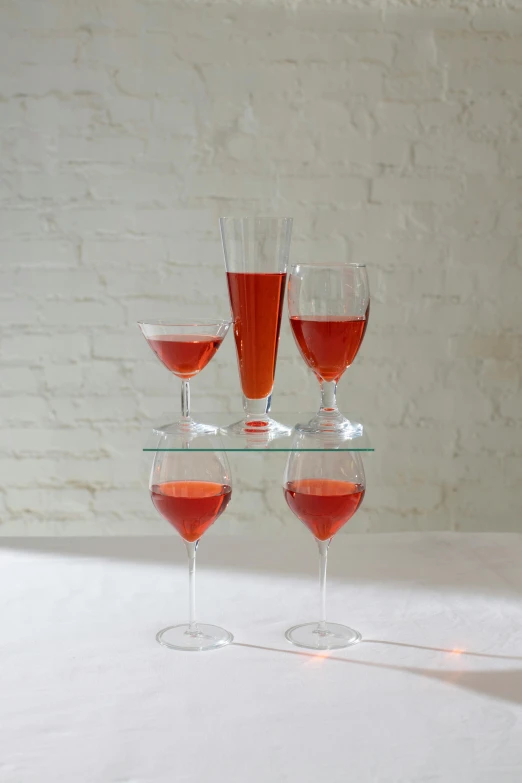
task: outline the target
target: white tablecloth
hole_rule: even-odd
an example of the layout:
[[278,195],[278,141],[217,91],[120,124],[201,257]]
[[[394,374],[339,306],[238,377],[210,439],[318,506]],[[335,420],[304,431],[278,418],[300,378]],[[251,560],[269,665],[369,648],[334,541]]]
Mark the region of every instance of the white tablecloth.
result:
[[271,783],[286,782],[345,783],[349,781],[451,783],[501,783],[522,781],[522,537],[515,535],[401,534],[337,537],[330,550],[328,603],[329,619],[360,629],[365,641],[355,647],[322,657],[289,646],[282,633],[290,624],[317,619],[316,548],[311,538],[252,541],[207,537],[198,551],[198,612],[200,620],[223,625],[236,635],[233,646],[206,653],[181,653],[160,647],[153,638],[160,627],[187,619],[187,588],[183,546],[179,538],[0,540],[0,782],[5,783]]

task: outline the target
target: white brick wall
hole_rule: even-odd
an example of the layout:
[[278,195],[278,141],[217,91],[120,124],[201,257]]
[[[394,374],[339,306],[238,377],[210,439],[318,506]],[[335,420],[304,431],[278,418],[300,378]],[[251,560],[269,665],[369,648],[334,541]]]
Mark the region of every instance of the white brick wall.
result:
[[[141,428],[178,405],[178,385],[156,362],[134,324],[140,318],[228,312],[217,216],[256,212],[295,215],[292,259],[365,261],[369,264],[374,301],[370,326],[359,360],[340,385],[340,402],[369,424],[378,452],[366,460],[369,485],[366,503],[350,529],[383,531],[412,529],[521,530],[522,412],[520,389],[522,258],[522,7],[519,0],[407,0],[200,3],[171,0],[53,0],[5,0],[0,7],[0,130],[2,146],[0,188],[0,534],[164,532],[146,494],[147,460],[140,454]],[[279,488],[284,458],[233,457],[237,491],[220,530],[296,528]],[[274,397],[275,410],[315,409],[318,387],[299,359],[285,320]],[[231,338],[193,386],[194,409],[238,410],[239,386]]]

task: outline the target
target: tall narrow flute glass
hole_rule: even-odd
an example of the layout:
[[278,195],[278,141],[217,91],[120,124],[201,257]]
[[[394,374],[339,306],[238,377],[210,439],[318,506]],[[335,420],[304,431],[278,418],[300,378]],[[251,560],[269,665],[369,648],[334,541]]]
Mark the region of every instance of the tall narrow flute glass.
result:
[[319,548],[320,619],[314,622],[292,626],[285,634],[288,641],[297,646],[318,650],[332,650],[350,646],[362,640],[360,633],[349,627],[326,621],[326,574],[328,549],[333,537],[355,513],[363,501],[366,485],[362,461],[359,453],[335,450],[326,452],[306,450],[319,447],[324,436],[299,433],[294,436],[293,450],[288,457],[283,485],[284,495],[289,508],[312,533]]
[[260,217],[232,218],[220,218],[220,228],[224,254],[240,378],[243,395],[244,418],[226,428],[227,434],[240,435],[255,431],[262,431],[272,437],[289,434],[288,428],[270,418],[269,413],[273,389],[292,228],[292,218]]
[[159,321],[137,322],[149,345],[163,365],[181,380],[181,417],[173,423],[163,424],[155,429],[161,432],[191,436],[217,433],[218,428],[194,421],[190,413],[190,380],[206,367],[219,348],[229,329],[231,320],[194,319],[186,321],[173,322]]
[[337,384],[347,368],[354,362],[364,337],[369,319],[370,297],[366,266],[357,264],[319,265],[309,264],[299,264],[292,267],[289,278],[288,303],[291,328],[300,353],[319,381],[321,388],[321,406],[316,416],[309,423],[296,425],[298,430],[314,433],[333,433],[342,438],[353,438],[362,435],[363,429],[361,424],[348,420],[338,409],[336,396]]
[[195,574],[196,552],[201,537],[225,510],[231,498],[232,489],[229,464],[219,437],[209,436],[197,436],[197,446],[207,451],[191,451],[191,440],[182,451],[168,451],[172,436],[164,435],[159,442],[152,466],[149,485],[152,501],[156,509],[175,529],[184,541],[188,557],[189,583],[189,623],[166,627],[157,634],[157,641],[164,646],[174,649],[188,651],[200,651],[213,649],[227,645],[233,640],[232,634],[221,627],[197,622],[195,603]]

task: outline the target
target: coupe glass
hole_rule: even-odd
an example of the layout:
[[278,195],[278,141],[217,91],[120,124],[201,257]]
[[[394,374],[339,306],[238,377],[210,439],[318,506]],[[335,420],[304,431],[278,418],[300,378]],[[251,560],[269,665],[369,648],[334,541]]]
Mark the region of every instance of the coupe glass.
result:
[[370,304],[369,284],[365,265],[355,264],[323,265],[299,264],[292,267],[289,278],[288,303],[291,328],[301,355],[319,380],[321,387],[321,404],[318,414],[307,424],[298,424],[297,429],[312,433],[332,432],[345,438],[352,438],[362,435],[363,429],[361,424],[351,422],[340,413],[336,399],[337,384],[345,371],[353,362],[360,348],[368,323]]
[[226,630],[217,626],[196,622],[195,601],[195,575],[196,553],[200,539],[205,532],[225,510],[231,498],[231,480],[229,464],[225,452],[213,450],[222,447],[221,441],[214,436],[202,436],[197,438],[198,448],[208,448],[209,452],[191,451],[189,442],[186,449],[175,452],[163,450],[169,448],[169,435],[161,437],[153,463],[149,483],[152,502],[157,510],[177,531],[184,541],[188,555],[189,577],[189,623],[170,626],[158,632],[156,638],[159,643],[172,649],[194,651],[209,650],[228,645],[234,637]]
[[321,617],[319,621],[293,626],[285,634],[288,641],[297,646],[318,650],[332,650],[350,646],[362,640],[360,633],[346,626],[326,621],[326,586],[327,552],[333,536],[355,513],[362,503],[365,492],[365,478],[362,460],[357,452],[338,451],[322,452],[304,450],[317,447],[322,436],[299,433],[294,437],[294,450],[288,455],[283,488],[286,501],[291,510],[313,534],[319,548],[319,573],[321,604]]
[[230,327],[231,320],[213,320],[199,319],[169,323],[165,321],[140,321],[138,324],[149,345],[165,367],[181,379],[181,418],[176,422],[158,427],[158,431],[173,434],[184,434],[188,436],[217,433],[217,428],[194,421],[190,415],[190,390],[189,381],[205,367],[218,350]]
[[220,226],[234,328],[234,333],[243,398],[244,418],[226,429],[229,434],[240,435],[260,429],[272,436],[289,434],[289,429],[273,420],[269,416],[276,364],[292,227],[292,218],[249,217],[241,218],[220,217]]

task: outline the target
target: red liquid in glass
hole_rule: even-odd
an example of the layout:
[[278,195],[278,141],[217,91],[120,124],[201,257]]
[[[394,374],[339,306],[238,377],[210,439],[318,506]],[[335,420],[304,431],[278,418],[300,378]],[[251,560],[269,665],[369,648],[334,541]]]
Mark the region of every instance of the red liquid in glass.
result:
[[158,357],[167,368],[180,377],[184,379],[190,378],[203,369],[215,354],[224,338],[212,335],[195,335],[159,335],[148,339],[149,344]]
[[324,479],[304,479],[288,482],[284,489],[286,502],[295,515],[308,527],[316,539],[324,541],[332,537],[353,515],[362,503],[365,491],[362,485],[347,481]]
[[354,361],[363,339],[367,324],[368,310],[365,316],[291,316],[290,321],[295,340],[304,359],[317,376],[327,382],[338,381],[346,369]]
[[196,542],[215,521],[225,509],[231,499],[231,487],[214,482],[181,480],[152,485],[151,494],[152,502],[158,511],[178,532],[185,541]]
[[227,273],[229,293],[234,322],[234,332],[243,394],[250,399],[261,399],[271,394],[273,386],[280,329],[283,299],[287,273]]

